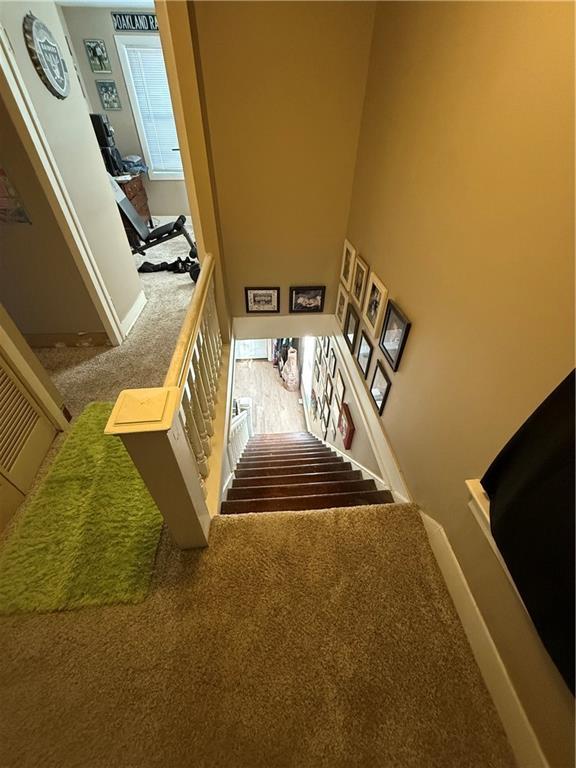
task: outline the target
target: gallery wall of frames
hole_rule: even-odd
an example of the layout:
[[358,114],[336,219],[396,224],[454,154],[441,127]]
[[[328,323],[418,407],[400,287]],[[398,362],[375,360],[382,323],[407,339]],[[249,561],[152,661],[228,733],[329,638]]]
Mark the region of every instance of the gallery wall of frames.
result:
[[389,295],[389,291],[380,278],[369,266],[349,241],[345,240],[344,244],[336,308],[336,317],[343,330],[345,340],[364,380],[378,414],[382,416],[392,384],[393,374],[399,369],[411,326],[410,322],[400,307]]

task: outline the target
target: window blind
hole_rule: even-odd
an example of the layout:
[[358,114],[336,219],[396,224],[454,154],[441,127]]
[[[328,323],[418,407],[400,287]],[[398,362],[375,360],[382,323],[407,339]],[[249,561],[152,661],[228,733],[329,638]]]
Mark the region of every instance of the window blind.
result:
[[182,173],[182,164],[178,146],[178,141],[162,51],[161,47],[139,47],[135,46],[126,46],[126,55],[131,74],[139,112],[147,146],[152,172]]

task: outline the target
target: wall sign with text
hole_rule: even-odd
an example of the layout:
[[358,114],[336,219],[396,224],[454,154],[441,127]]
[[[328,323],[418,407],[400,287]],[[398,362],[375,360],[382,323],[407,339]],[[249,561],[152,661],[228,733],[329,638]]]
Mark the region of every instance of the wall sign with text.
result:
[[115,32],[117,31],[158,32],[158,25],[155,13],[129,13],[111,12]]

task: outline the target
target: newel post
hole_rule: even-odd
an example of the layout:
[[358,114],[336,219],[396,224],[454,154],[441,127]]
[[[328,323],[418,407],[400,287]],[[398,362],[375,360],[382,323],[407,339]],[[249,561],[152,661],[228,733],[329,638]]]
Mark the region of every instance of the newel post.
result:
[[106,434],[115,435],[120,437],[156,503],[176,544],[183,549],[207,546],[210,517],[205,500],[198,469],[180,418],[180,394],[177,387],[126,390],[120,393],[105,430]]

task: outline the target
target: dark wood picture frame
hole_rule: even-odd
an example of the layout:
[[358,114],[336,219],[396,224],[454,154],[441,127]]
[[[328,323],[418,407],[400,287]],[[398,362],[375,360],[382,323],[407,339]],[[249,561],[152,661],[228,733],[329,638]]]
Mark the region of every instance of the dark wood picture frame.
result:
[[411,326],[411,323],[399,307],[390,299],[387,304],[382,331],[379,344],[385,358],[393,370],[397,372],[400,362]]
[[[319,313],[323,312],[325,298],[326,286],[291,286],[289,290],[289,309],[290,313]],[[297,306],[299,293],[302,297],[307,294],[307,301],[315,300],[313,294],[317,294],[316,298],[319,300],[319,304],[310,306],[303,305]]]
[[[375,368],[370,387],[370,394],[379,415],[382,415],[391,387],[392,383],[381,361],[378,360]],[[383,391],[381,387],[377,388],[379,392],[383,392],[380,404],[374,394],[375,390],[376,379],[380,374],[385,381],[386,387]]]
[[336,368],[337,362],[333,346],[330,350],[328,365],[328,370],[331,376],[334,377],[336,373]]
[[328,357],[330,348],[330,336],[324,336],[323,339],[322,349],[325,356]]
[[[366,380],[368,373],[373,353],[373,346],[366,332],[362,330],[361,334],[360,341],[356,355],[356,361],[360,370],[363,374],[363,375]],[[365,366],[361,363],[360,355],[363,349],[363,344],[366,344],[369,349]]]
[[340,414],[338,425],[338,429],[342,436],[344,447],[346,450],[350,449],[355,431],[355,427],[347,404],[343,402]]
[[[346,318],[344,326],[344,338],[352,354],[354,354],[354,350],[358,336],[360,327],[360,320],[359,315],[354,308],[351,302],[349,302],[346,315]],[[355,324],[353,334],[350,333],[350,321],[353,317]],[[350,340],[350,336],[352,336],[352,340]]]
[[[280,312],[280,287],[244,287],[245,297],[245,308],[247,314],[276,314]],[[276,292],[276,309],[250,309],[250,293],[255,291],[270,292]]]

